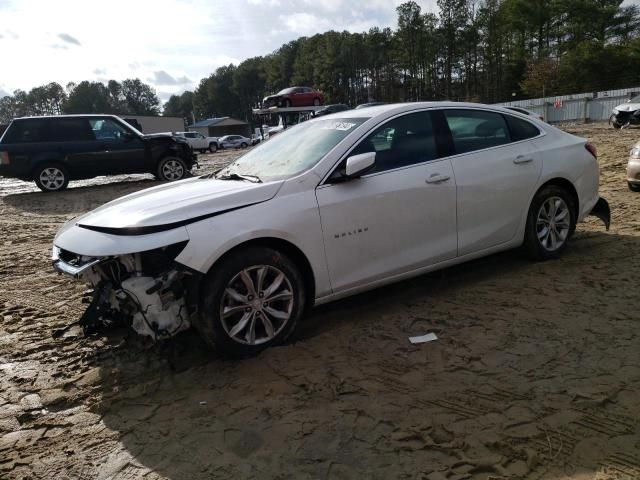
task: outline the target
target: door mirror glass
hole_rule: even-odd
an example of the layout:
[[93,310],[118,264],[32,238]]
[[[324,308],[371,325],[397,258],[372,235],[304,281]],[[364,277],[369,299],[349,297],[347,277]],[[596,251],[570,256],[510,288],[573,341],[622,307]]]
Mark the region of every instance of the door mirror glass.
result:
[[345,173],[348,178],[356,178],[364,174],[375,166],[376,152],[367,152],[360,154],[351,156],[347,159],[346,164]]

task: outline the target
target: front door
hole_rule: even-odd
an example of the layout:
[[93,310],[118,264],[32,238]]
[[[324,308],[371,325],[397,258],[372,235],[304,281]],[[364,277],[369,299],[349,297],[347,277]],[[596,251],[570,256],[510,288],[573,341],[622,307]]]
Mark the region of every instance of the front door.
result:
[[96,160],[96,174],[117,174],[143,172],[147,168],[145,154],[145,144],[137,135],[133,135],[122,125],[108,118],[92,118],[90,122],[96,137],[99,151]]
[[456,257],[456,188],[452,166],[448,159],[438,159],[430,117],[427,111],[400,116],[383,124],[359,144],[349,155],[376,151],[376,165],[374,170],[360,178],[337,184],[329,180],[317,188],[316,194],[320,212],[328,266],[334,293]]

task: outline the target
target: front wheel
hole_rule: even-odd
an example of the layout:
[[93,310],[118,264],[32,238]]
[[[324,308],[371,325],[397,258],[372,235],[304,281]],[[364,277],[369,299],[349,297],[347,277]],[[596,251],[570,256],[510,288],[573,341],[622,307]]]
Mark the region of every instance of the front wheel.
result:
[[245,142],[242,142],[240,146],[243,150],[244,149],[248,147],[248,144]]
[[184,161],[177,157],[165,157],[159,162],[157,170],[157,178],[164,181],[175,181],[180,180],[186,177],[188,170]]
[[37,168],[34,172],[33,178],[38,188],[45,192],[52,192],[64,190],[67,186],[69,181],[69,176],[67,170],[63,166],[54,164],[46,164]]
[[304,310],[306,295],[303,279],[296,265],[286,256],[274,249],[262,247],[250,247],[231,254],[214,267],[205,278],[201,291],[200,314],[194,325],[207,344],[233,357],[246,357],[255,355],[266,348],[283,343],[292,335]]
[[218,149],[216,144],[214,143],[210,143],[209,148],[209,152],[211,153],[215,153],[217,150]]
[[628,189],[634,192],[640,192],[640,184],[639,184],[628,182]]
[[537,192],[531,204],[528,214],[525,233],[524,248],[533,260],[547,260],[559,257],[566,248],[569,239],[575,229],[576,223],[576,209],[572,196],[564,189],[555,185],[548,185]]

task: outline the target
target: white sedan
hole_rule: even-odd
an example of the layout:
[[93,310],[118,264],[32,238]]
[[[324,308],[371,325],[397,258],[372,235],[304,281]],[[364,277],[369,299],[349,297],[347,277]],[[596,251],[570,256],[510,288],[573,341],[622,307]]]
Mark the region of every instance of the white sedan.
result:
[[219,146],[223,148],[246,148],[252,144],[251,139],[243,136],[237,135],[227,135],[219,138]]
[[393,104],[343,112],[304,122],[265,142],[217,173],[160,186],[125,196],[68,222],[54,239],[53,258],[55,269],[93,284],[95,298],[81,322],[88,327],[107,319],[124,320],[139,333],[161,339],[193,325],[209,344],[237,357],[251,355],[288,339],[309,307],[504,250],[521,247],[536,261],[558,257],[565,249],[578,222],[593,213],[609,225],[609,206],[598,194],[599,172],[595,148],[584,139],[565,133],[542,121],[499,107],[449,102]]

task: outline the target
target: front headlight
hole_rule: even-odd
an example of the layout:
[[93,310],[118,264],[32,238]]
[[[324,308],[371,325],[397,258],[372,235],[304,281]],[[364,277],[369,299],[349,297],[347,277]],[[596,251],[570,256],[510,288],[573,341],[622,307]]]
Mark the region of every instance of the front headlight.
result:
[[613,108],[612,112],[615,114],[618,114],[619,113],[617,108]]
[[640,146],[635,146],[635,147],[631,149],[630,154],[631,157],[636,159],[640,159]]

